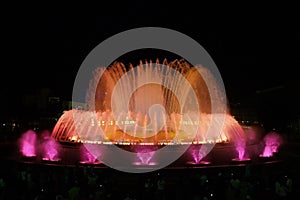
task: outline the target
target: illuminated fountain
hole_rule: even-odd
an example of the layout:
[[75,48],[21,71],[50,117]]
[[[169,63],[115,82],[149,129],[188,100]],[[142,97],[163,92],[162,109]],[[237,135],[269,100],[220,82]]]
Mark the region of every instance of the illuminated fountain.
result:
[[242,139],[241,139],[237,141],[235,147],[237,153],[237,157],[232,159],[232,162],[239,163],[246,163],[251,162],[251,159],[250,158],[246,156],[246,141]]
[[[61,143],[71,143],[89,145],[117,145],[122,148],[129,146],[134,146],[137,160],[133,165],[155,165],[155,151],[150,151],[148,146],[183,145],[195,145],[188,153],[193,158],[186,164],[197,165],[207,165],[212,163],[206,160],[206,154],[210,151],[209,144],[228,144],[233,146],[236,156],[230,161],[239,163],[250,162],[247,151],[247,140],[244,128],[238,122],[229,112],[229,108],[212,110],[212,100],[207,81],[214,82],[214,79],[208,70],[202,67],[196,69],[188,63],[183,60],[176,60],[169,63],[165,60],[162,64],[149,62],[140,63],[140,67],[126,66],[122,63],[116,62],[106,69],[102,68],[97,68],[91,81],[87,92],[85,108],[68,110],[64,112],[57,122],[52,132],[52,138]],[[83,149],[80,163],[87,164],[97,163],[100,155],[90,154]],[[196,101],[188,97],[192,92],[196,95]],[[214,92],[219,90],[217,84],[213,83]],[[129,110],[117,110],[126,106]],[[215,98],[224,96],[216,94]],[[140,85],[145,80],[147,84]],[[100,154],[105,155],[105,150]],[[151,81],[154,76],[155,82]],[[204,80],[204,76],[209,77]],[[165,68],[162,66],[170,66]],[[200,69],[201,73],[197,69]]]
[[[91,81],[89,90],[87,93],[86,105],[87,109],[83,110],[74,109],[65,111],[58,121],[53,130],[52,137],[61,142],[88,143],[109,144],[146,144],[165,145],[171,142],[181,144],[186,144],[199,143],[197,144],[228,142],[231,136],[229,132],[224,131],[214,133],[214,136],[207,137],[205,132],[207,127],[211,126],[212,120],[210,95],[206,84],[201,74],[194,68],[189,65],[186,61],[178,60],[169,63],[165,60],[161,66],[158,61],[155,63],[140,63],[144,66],[137,69],[131,65],[127,68],[121,63],[115,63],[107,69],[100,68],[95,71],[95,78]],[[131,95],[130,99],[128,103],[129,110],[125,111],[113,112],[112,106],[117,107],[122,107],[127,96]],[[136,87],[143,80],[149,79],[149,77],[156,77],[156,81],[162,84],[151,83]],[[197,97],[196,101],[190,100],[188,97],[193,91]],[[218,127],[223,122],[220,118],[220,122],[215,122]],[[207,73],[207,69],[202,68],[204,74]],[[221,111],[215,115],[225,115]],[[197,111],[198,104],[200,109],[201,115]],[[180,95],[179,97],[174,95],[174,91]],[[226,118],[232,118],[227,112]],[[131,89],[137,87],[132,94]],[[170,68],[178,73],[171,72]],[[166,69],[162,66],[168,66],[170,67]],[[197,131],[199,125],[201,131]],[[185,131],[194,129],[195,131]],[[74,124],[74,117],[76,121]],[[169,88],[165,87],[166,84]]]
[[151,166],[159,164],[155,162],[154,163],[153,158],[154,157],[156,150],[159,149],[155,146],[146,145],[148,146],[146,146],[140,145],[136,145],[131,148],[136,154],[138,160],[137,162],[133,162],[133,165],[140,166]]
[[277,132],[273,131],[265,135],[264,140],[263,138],[264,144],[264,149],[262,153],[261,155],[260,153],[260,158],[262,158],[266,160],[271,159],[274,157],[274,153],[275,155],[278,151],[278,149],[282,143],[282,137]]
[[80,149],[81,159],[80,164],[85,165],[99,165],[103,163],[100,161],[99,160],[100,155],[101,156],[98,150],[95,148],[92,147],[96,147],[92,145],[94,144],[85,144],[89,146],[88,149],[90,150],[87,150],[87,147],[82,145]]
[[22,134],[22,135],[19,142],[20,142],[20,150],[25,159],[31,160],[36,158],[36,144],[37,136],[36,132],[32,130],[29,130]]
[[52,163],[56,163],[61,161],[61,159],[59,157],[60,145],[55,139],[51,138],[50,138],[46,140],[45,140],[42,145],[43,151],[43,156],[42,160],[43,162]]
[[232,139],[235,145],[235,149],[236,151],[237,157],[236,157],[232,159],[232,162],[239,163],[246,163],[251,161],[251,160],[248,156],[247,158],[246,146],[247,142],[246,133],[244,129],[239,125],[237,121],[234,121],[234,124],[236,125],[232,125],[231,128],[234,128],[236,134],[233,135]]
[[151,160],[155,153],[153,150],[152,152],[142,153],[137,153],[137,156],[140,161],[139,162],[135,162],[132,164],[137,165],[156,165],[156,163],[155,162],[151,162]]
[[190,149],[190,153],[193,159],[193,161],[188,161],[187,164],[190,165],[209,165],[212,163],[209,161],[203,159],[206,157],[207,153],[207,148],[204,143],[203,145],[199,146],[194,146],[194,147]]

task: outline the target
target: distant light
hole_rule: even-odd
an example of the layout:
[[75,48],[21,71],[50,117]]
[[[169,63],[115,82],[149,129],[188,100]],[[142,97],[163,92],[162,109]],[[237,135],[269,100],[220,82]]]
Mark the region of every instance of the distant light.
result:
[[4,123],[1,125],[5,126],[7,124]]

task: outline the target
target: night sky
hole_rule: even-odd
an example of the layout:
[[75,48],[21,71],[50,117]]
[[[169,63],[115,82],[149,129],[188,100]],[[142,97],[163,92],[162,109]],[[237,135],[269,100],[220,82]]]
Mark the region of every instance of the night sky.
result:
[[[179,31],[194,39],[205,48],[215,62],[222,76],[229,100],[233,103],[244,102],[256,95],[256,91],[271,88],[278,88],[279,94],[274,96],[274,105],[286,106],[288,102],[290,111],[297,110],[292,108],[297,105],[299,99],[299,79],[297,71],[300,65],[300,32],[296,30],[295,18],[286,16],[283,18],[275,13],[274,16],[270,14],[255,18],[250,15],[240,16],[244,11],[227,18],[221,16],[212,21],[212,16],[201,14],[201,12],[188,11],[184,8],[170,9],[167,13],[164,7],[158,6],[154,8],[156,12],[146,11],[148,5],[136,5],[117,9],[112,12],[99,12],[99,15],[80,15],[74,16],[65,14],[45,13],[41,12],[31,16],[21,15],[5,22],[5,33],[3,49],[5,53],[2,68],[1,88],[3,97],[1,99],[5,111],[18,107],[18,100],[25,94],[33,92],[37,89],[45,87],[50,88],[53,94],[61,97],[66,100],[71,100],[72,88],[77,72],[82,62],[91,50],[101,42],[114,34],[133,28],[148,26],[164,27]],[[143,60],[154,55],[144,55]]]

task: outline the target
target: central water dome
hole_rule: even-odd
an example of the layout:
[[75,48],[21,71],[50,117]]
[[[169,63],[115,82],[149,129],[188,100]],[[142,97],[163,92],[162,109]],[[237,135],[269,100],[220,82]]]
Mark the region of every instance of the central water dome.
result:
[[[218,91],[218,86],[210,72],[200,65],[197,69],[184,60],[175,60],[171,62],[164,61],[161,65],[157,59],[156,63],[149,62],[141,63],[136,68],[132,65],[126,66],[120,62],[116,62],[106,69],[102,68],[95,69],[94,78],[90,82],[89,90],[87,94],[85,110],[72,109],[64,112],[53,129],[52,136],[57,140],[63,142],[90,143],[151,144],[165,144],[171,142],[175,142],[179,144],[196,143],[202,144],[209,143],[216,143],[233,141],[244,137],[244,131],[235,119],[228,112],[212,113],[212,99],[208,88],[207,81],[214,86],[213,91]],[[212,134],[207,135],[208,129],[214,129],[215,125],[216,131]],[[74,121],[74,116],[76,116],[76,127]],[[221,130],[216,127],[223,127]]]

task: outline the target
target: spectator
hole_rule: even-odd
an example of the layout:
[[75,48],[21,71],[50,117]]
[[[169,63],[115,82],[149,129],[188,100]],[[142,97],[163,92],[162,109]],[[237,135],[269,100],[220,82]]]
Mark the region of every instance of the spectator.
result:
[[80,198],[80,188],[77,181],[76,181],[73,187],[72,186],[68,192],[68,195],[70,200],[79,200]]
[[287,190],[288,190],[286,186],[281,184],[279,181],[276,181],[275,184],[275,195],[280,199],[286,199],[287,195]]
[[147,199],[151,200],[149,199],[153,199],[153,193],[154,185],[151,178],[149,178],[151,177],[147,178],[144,184],[143,193],[143,199],[147,200]]
[[160,200],[165,200],[166,198],[165,190],[166,184],[165,178],[164,177],[160,177],[157,181],[157,191],[156,189],[157,199]]

